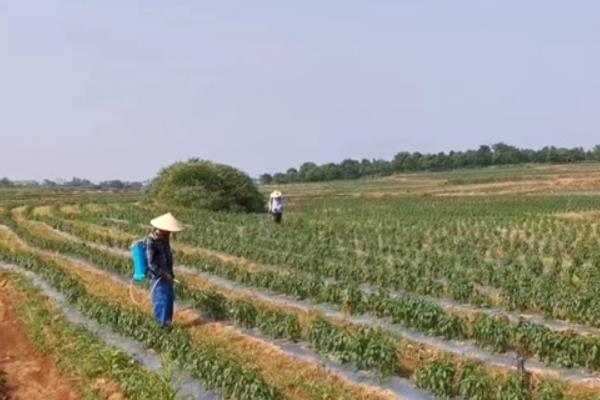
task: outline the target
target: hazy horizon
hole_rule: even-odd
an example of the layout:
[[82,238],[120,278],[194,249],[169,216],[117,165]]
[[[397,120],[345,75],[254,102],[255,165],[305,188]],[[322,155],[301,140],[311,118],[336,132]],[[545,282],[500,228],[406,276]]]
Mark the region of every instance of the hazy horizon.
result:
[[316,163],[339,162],[346,158],[390,159],[399,151],[437,152],[470,149],[499,142],[536,149],[546,146],[591,148],[600,142],[600,23],[600,1],[459,1],[448,3],[425,1],[379,2],[340,1],[290,3],[271,1],[173,2],[145,1],[86,3],[51,0],[43,2],[0,0],[0,51],[4,58],[0,67],[0,132],[3,147],[0,174],[14,180],[83,177],[94,181],[151,179],[159,169],[173,162],[195,157],[233,165],[256,177],[261,173],[282,171],[310,160]]

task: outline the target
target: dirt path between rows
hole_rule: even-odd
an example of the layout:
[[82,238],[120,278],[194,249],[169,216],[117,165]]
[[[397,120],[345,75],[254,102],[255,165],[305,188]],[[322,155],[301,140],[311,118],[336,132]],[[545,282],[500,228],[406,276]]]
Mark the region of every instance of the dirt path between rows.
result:
[[13,400],[75,400],[81,398],[69,384],[65,378],[57,371],[56,367],[51,359],[35,350],[29,341],[24,326],[19,320],[14,310],[18,306],[20,294],[12,287],[8,281],[0,281],[0,368],[5,374],[8,399]]

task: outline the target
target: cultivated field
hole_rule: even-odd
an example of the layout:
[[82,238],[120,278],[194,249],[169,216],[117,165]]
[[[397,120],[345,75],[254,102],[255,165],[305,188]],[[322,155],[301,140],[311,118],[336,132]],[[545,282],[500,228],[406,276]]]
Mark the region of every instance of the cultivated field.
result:
[[0,190],[0,394],[26,399],[386,399],[464,398],[469,399],[600,399],[600,164],[584,164],[573,166],[530,167],[406,175],[362,181],[280,186],[288,203],[283,225],[274,225],[266,215],[220,214],[194,210],[170,210],[189,228],[174,239],[177,285],[176,327],[168,334],[155,327],[145,286],[131,286],[132,264],[128,251],[131,243],[149,233],[149,219],[168,210],[146,203],[142,193],[102,193],[31,189]]

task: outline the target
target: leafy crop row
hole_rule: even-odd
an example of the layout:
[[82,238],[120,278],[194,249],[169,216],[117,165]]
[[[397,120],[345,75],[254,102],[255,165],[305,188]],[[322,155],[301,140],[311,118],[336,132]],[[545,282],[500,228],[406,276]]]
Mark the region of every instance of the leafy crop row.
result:
[[[463,317],[446,312],[436,304],[408,294],[402,297],[392,297],[384,291],[371,294],[367,294],[354,285],[342,283],[328,283],[309,274],[300,273],[283,275],[271,270],[251,272],[238,268],[234,263],[220,261],[195,253],[183,253],[178,255],[180,261],[206,272],[210,272],[249,286],[264,288],[275,293],[290,295],[303,299],[309,299],[321,303],[332,303],[340,306],[352,313],[371,312],[379,317],[388,318],[394,323],[430,334],[458,340],[473,339],[478,343],[499,352],[515,350],[527,357],[536,356],[543,361],[555,362],[564,367],[583,367],[591,371],[600,371],[600,338],[583,336],[570,331],[558,332],[541,325],[522,320],[518,324],[511,323],[507,318],[478,314],[473,317]],[[50,247],[61,251],[65,251],[89,258],[84,254],[87,250],[76,245],[65,242],[61,247]],[[121,258],[120,270],[126,270],[129,262],[126,258]],[[114,262],[108,264],[115,265],[119,256],[110,255]],[[43,243],[38,240],[37,245],[49,247],[48,242]],[[99,259],[106,253],[96,249]],[[382,366],[382,370],[389,370],[389,366]]]
[[[364,311],[375,298],[382,303],[378,306],[385,311],[389,306],[388,300],[396,301],[383,292],[370,295],[366,295],[355,286],[339,284],[328,284],[320,280],[308,280],[308,286],[300,285],[305,289],[299,290],[292,285],[304,282],[312,275],[301,274],[303,279],[294,279],[294,276],[275,274],[271,271],[250,273],[239,268],[232,263],[217,262],[213,259],[202,257],[196,254],[178,254],[178,259],[189,257],[185,262],[206,271],[212,272],[246,284],[273,289],[284,288],[283,293],[305,294],[306,299],[312,294],[332,289],[321,289],[314,291],[313,287],[334,288],[332,292],[324,296],[325,301],[346,305],[347,309],[354,312]],[[520,337],[517,342],[513,325],[498,318],[498,326],[481,318],[468,326],[467,334],[480,335],[486,343],[503,350],[508,346],[520,346],[521,350],[526,351],[527,340]],[[222,300],[218,297],[207,296],[204,301],[216,305],[212,308],[215,314],[221,313],[221,318],[230,318],[247,327],[257,326],[256,317],[262,310],[251,302],[228,303],[227,299]],[[355,350],[348,353],[345,349],[344,337],[338,335],[337,326],[325,323],[320,327],[321,331],[311,337],[312,344],[320,346],[321,350],[334,354],[344,361],[353,362],[352,357],[359,353]],[[452,393],[458,393],[476,398],[476,388],[480,388],[481,393],[485,393],[485,381],[497,383],[482,372],[482,382],[476,378],[477,374],[461,374],[459,367],[453,363],[456,372],[453,377]],[[285,318],[285,322],[280,322],[269,335],[273,336],[292,338],[304,338],[298,332],[302,330],[293,318]],[[500,393],[506,398],[522,398],[520,397],[511,397],[515,390],[515,383],[520,379],[514,378],[503,382],[501,391],[495,390],[491,393]],[[415,305],[408,303],[405,308],[397,307],[397,313],[410,321],[411,311]],[[422,313],[431,321],[437,324],[436,313]],[[366,355],[372,347],[377,353],[377,347],[366,345],[363,351]],[[424,382],[423,373],[415,374],[415,380]],[[86,239],[103,241],[91,233]],[[520,330],[526,330],[530,325],[522,322]],[[489,393],[478,398],[497,398]],[[434,387],[424,383],[419,384],[434,391]],[[273,314],[263,320],[276,319]],[[526,393],[529,397],[533,390],[529,389]],[[339,288],[350,289],[339,293]],[[287,287],[285,281],[293,282]],[[390,351],[376,354],[391,354]],[[551,349],[541,346],[551,353]],[[542,392],[536,388],[534,393]],[[375,346],[380,342],[372,342]],[[326,332],[326,337],[320,334]],[[352,344],[345,347],[352,348]],[[422,365],[420,370],[426,367]]]
[[159,376],[143,368],[123,352],[106,344],[85,328],[69,323],[59,310],[49,305],[44,296],[24,278],[16,274],[10,274],[9,279],[19,290],[27,294],[16,310],[19,314],[33,343],[46,353],[50,352],[58,367],[72,375],[76,374],[78,378],[75,382],[83,393],[91,390],[99,379],[108,377],[115,380],[128,398],[135,399],[145,399],[168,400],[176,398],[176,393],[172,388],[168,376]]
[[[302,216],[293,218],[278,230],[256,216],[236,215],[221,215],[192,211],[181,215],[192,227],[179,238],[185,242],[267,263],[282,265],[317,276],[337,279],[356,284],[368,283],[377,288],[401,290],[447,298],[477,305],[496,305],[504,308],[540,313],[549,317],[572,320],[600,327],[600,301],[597,293],[599,248],[598,233],[592,222],[561,219],[549,214],[567,206],[584,210],[594,206],[596,200],[588,197],[570,198],[565,206],[563,199],[531,198],[510,198],[488,200],[484,202],[463,199],[457,200],[372,200],[367,210],[362,202],[336,199],[334,208],[312,206],[302,210]],[[133,207],[125,210],[110,210],[110,216],[124,220],[119,224],[132,233],[143,234],[148,221],[156,211]],[[82,220],[110,225],[107,214],[87,212],[77,217]],[[500,296],[490,295],[487,288],[498,291]]]
[[[296,313],[276,310],[266,307],[260,307],[243,299],[228,298],[214,291],[194,287],[183,281],[176,286],[177,296],[217,320],[232,320],[247,328],[259,328],[264,334],[277,338],[284,338],[295,341],[303,339],[311,343],[317,351],[337,356],[343,363],[352,363],[358,367],[373,370],[384,375],[389,375],[395,370],[396,360],[396,351],[392,342],[384,339],[377,329],[369,328],[361,328],[354,332],[348,328],[336,327],[330,323],[319,319],[309,321],[306,325],[302,325]],[[93,262],[98,266],[123,275],[132,272],[129,258],[119,256],[67,240],[56,239],[47,237],[41,238],[31,233],[24,227],[17,225],[18,232],[37,246],[62,253],[72,254]],[[344,337],[344,342],[336,347],[325,346],[321,343],[327,336]]]
[[85,315],[101,324],[109,326],[119,333],[133,338],[156,350],[185,367],[209,389],[217,390],[227,397],[242,399],[278,399],[282,397],[262,379],[256,372],[247,370],[232,357],[227,357],[217,348],[212,348],[208,346],[200,347],[194,343],[185,329],[175,327],[169,334],[162,331],[151,317],[139,311],[129,311],[102,300],[88,293],[80,283],[51,262],[33,253],[15,253],[0,245],[0,257],[4,261],[18,264],[36,273],[64,295],[65,299]]

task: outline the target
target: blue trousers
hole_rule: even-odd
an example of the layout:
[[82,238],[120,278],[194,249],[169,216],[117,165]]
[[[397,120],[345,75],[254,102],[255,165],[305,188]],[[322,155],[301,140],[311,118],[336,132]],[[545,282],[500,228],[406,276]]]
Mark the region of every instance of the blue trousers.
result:
[[152,297],[154,312],[154,316],[161,327],[169,326],[171,323],[173,315],[174,303],[174,291],[173,282],[167,282],[161,279],[157,284],[156,283],[156,277],[152,281],[152,285],[156,284]]

